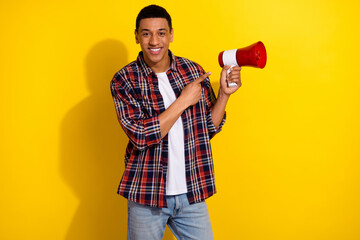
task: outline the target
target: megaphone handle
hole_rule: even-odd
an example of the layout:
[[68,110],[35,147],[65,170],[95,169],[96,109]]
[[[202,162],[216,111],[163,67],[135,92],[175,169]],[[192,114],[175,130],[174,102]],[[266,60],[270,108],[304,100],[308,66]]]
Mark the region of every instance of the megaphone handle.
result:
[[[237,87],[237,83],[233,82],[227,82],[228,87],[231,88]],[[235,65],[231,65],[231,67],[227,70],[227,74],[228,76],[231,71],[232,67],[237,66]]]

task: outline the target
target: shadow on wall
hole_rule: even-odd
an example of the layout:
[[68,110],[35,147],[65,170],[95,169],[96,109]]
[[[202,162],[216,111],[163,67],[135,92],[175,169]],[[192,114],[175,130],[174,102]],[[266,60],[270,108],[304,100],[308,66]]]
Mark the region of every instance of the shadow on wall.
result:
[[[124,163],[123,158],[128,140],[118,123],[110,89],[110,82],[114,74],[129,62],[125,46],[120,41],[108,39],[98,43],[90,50],[86,58],[86,74],[90,95],[71,109],[63,120],[61,127],[61,164],[60,168],[61,174],[80,202],[71,223],[66,236],[65,240],[78,240],[82,239],[93,240],[126,240],[127,204],[125,199],[117,195],[116,191],[124,169]],[[168,229],[165,234],[164,239],[174,239]]]

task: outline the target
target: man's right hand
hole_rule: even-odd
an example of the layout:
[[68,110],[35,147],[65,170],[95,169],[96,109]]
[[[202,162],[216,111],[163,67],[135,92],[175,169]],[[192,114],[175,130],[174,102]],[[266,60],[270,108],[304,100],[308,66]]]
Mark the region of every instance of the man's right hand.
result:
[[194,105],[202,98],[201,89],[201,82],[203,82],[209,75],[210,77],[211,71],[200,76],[199,78],[185,86],[182,91],[180,96],[179,97],[184,103],[186,108],[190,106]]

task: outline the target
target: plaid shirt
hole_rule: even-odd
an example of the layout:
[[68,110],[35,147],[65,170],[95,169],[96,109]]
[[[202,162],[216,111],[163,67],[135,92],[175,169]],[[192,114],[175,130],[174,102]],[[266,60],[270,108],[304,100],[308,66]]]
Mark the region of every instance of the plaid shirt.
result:
[[[161,140],[159,116],[165,109],[163,99],[158,87],[158,80],[154,72],[144,62],[142,51],[136,61],[132,62],[116,73],[111,83],[111,89],[119,122],[129,139],[125,155],[125,170],[118,189],[119,194],[132,201],[154,207],[166,207],[166,181],[168,158],[168,140],[167,135]],[[184,132],[185,168],[186,174],[187,196],[190,203],[201,202],[216,192],[214,178],[214,172],[210,141],[213,136],[221,130],[226,118],[226,113],[219,127],[215,128],[212,119],[211,111],[216,99],[208,78],[202,82],[202,99],[196,104],[187,108],[181,116],[183,122]],[[206,72],[199,65],[187,59],[175,56],[169,51],[169,55],[171,59],[171,66],[166,73],[177,98],[185,86],[199,77]]]

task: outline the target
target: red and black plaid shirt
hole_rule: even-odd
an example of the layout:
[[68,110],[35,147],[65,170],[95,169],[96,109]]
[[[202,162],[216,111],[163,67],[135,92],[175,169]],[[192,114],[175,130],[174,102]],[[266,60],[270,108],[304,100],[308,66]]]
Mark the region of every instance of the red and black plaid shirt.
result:
[[[110,84],[119,122],[130,140],[126,149],[125,158],[125,170],[118,189],[119,194],[132,201],[142,204],[159,208],[166,207],[166,179],[168,159],[168,140],[167,136],[161,139],[159,116],[165,109],[164,102],[158,87],[158,80],[154,72],[148,67],[144,61],[142,52],[140,52],[137,60],[129,64],[116,73]],[[215,193],[214,170],[211,150],[210,139],[221,130],[226,118],[225,114],[219,127],[215,128],[212,119],[211,112],[216,99],[208,78],[202,82],[202,99],[196,104],[186,109],[181,115],[184,131],[185,166],[187,189],[187,196],[190,203],[203,201]],[[199,77],[206,72],[199,65],[187,59],[175,56],[169,51],[171,66],[166,73],[177,98],[185,86]]]

